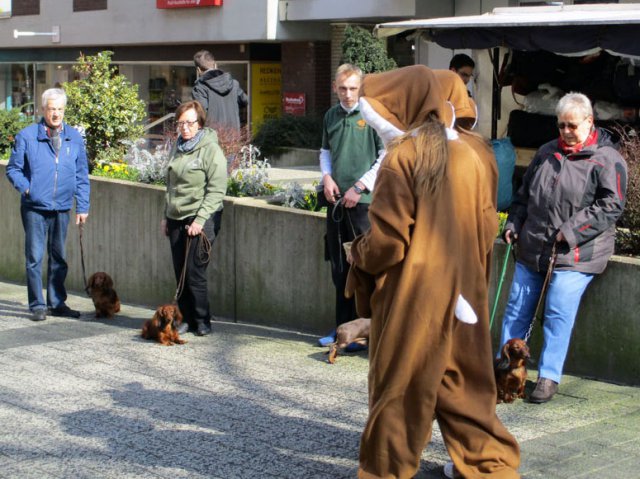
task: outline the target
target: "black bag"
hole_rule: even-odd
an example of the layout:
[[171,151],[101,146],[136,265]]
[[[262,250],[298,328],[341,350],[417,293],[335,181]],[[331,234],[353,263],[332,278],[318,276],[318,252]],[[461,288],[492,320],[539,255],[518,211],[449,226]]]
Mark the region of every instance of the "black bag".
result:
[[620,103],[626,106],[635,106],[640,104],[640,69],[629,63],[622,61],[616,65],[613,81],[614,92]]
[[512,144],[517,147],[530,148],[537,148],[559,136],[557,125],[557,120],[555,116],[544,115],[533,113],[529,113],[522,110],[512,110],[509,116],[508,129],[508,135],[511,139]]

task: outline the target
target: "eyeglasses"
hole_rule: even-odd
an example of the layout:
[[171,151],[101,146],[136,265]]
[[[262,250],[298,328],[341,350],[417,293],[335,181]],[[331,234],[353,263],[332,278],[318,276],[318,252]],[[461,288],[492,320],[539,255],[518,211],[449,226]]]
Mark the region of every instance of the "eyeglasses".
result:
[[578,129],[578,127],[588,118],[584,118],[583,120],[578,123],[566,122],[558,122],[557,125],[558,129],[562,131],[566,128],[568,128],[572,131],[574,131]]
[[177,129],[181,129],[185,126],[189,127],[187,128],[192,128],[194,125],[198,123],[198,121],[196,120],[194,121],[182,121],[176,122],[176,125]]

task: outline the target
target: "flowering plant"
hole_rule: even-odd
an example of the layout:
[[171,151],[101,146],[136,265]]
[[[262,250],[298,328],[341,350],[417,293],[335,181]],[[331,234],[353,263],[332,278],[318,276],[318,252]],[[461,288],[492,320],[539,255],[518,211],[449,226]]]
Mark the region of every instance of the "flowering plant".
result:
[[267,159],[260,160],[260,149],[250,144],[242,147],[237,158],[237,163],[234,169],[230,173],[228,181],[227,195],[239,197],[248,196],[260,196],[271,195],[276,189],[273,185],[269,183],[269,171],[270,165]]
[[132,181],[138,181],[139,172],[135,169],[125,163],[119,162],[106,162],[96,164],[96,165],[91,173],[92,175],[117,179]]

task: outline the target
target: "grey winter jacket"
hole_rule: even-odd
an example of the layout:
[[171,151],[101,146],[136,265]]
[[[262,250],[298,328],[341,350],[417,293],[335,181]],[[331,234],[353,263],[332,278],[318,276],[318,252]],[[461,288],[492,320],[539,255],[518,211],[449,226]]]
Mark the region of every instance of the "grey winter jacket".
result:
[[558,140],[553,140],[540,147],[524,175],[523,184],[515,195],[505,227],[518,235],[517,246],[517,260],[534,270],[543,272],[547,270],[553,244],[559,231],[563,233],[566,240],[556,245],[557,259],[555,269],[597,274],[603,272],[609,258],[614,252],[615,224],[624,209],[627,184],[627,166],[623,158],[613,147],[608,134],[599,128],[597,145],[585,147],[581,152],[566,155],[559,149]]
[[230,74],[218,69],[213,70],[208,70],[201,76],[196,81],[192,90],[192,97],[201,104],[207,113],[206,125],[213,128],[222,125],[238,129],[240,129],[239,108],[247,105],[248,101],[247,96],[240,86],[237,80],[233,79]]

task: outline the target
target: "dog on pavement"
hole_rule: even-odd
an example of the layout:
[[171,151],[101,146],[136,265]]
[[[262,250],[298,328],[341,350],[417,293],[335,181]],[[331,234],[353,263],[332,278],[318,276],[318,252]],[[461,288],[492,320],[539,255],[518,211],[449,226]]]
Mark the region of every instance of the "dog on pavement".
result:
[[121,306],[119,298],[114,288],[114,283],[111,277],[106,272],[96,272],[89,277],[87,284],[87,292],[92,299],[95,307],[95,314],[96,318],[104,317],[109,319],[113,318],[114,314],[119,312]]
[[161,344],[167,346],[171,346],[175,344],[186,344],[185,340],[180,339],[177,329],[182,322],[183,318],[178,308],[175,304],[166,304],[157,308],[153,317],[144,323],[141,334],[142,338],[146,339],[155,340]]
[[516,398],[525,398],[525,385],[527,377],[526,363],[530,356],[530,351],[526,342],[522,339],[514,338],[506,342],[501,351],[501,357],[495,360],[494,368],[497,390],[497,403],[510,403],[514,402]]
[[338,326],[336,333],[336,341],[330,345],[330,349],[328,352],[328,361],[330,364],[334,364],[339,350],[344,348],[351,343],[357,343],[363,346],[368,345],[370,330],[371,318],[359,318]]

